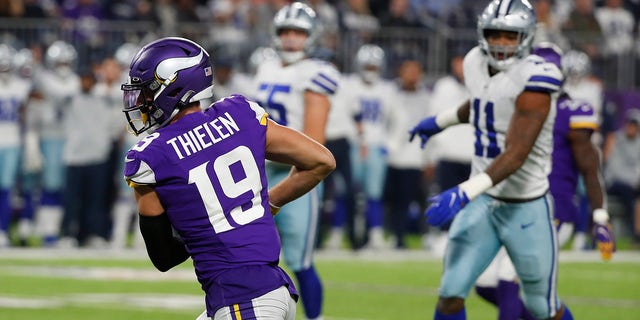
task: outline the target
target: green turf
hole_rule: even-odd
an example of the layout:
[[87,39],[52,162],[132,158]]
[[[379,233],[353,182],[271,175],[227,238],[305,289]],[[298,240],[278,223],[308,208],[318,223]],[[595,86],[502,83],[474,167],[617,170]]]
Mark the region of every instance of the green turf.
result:
[[[194,319],[205,308],[201,304],[202,294],[196,281],[187,277],[193,273],[189,262],[164,274],[154,270],[147,260],[85,258],[87,259],[0,259],[0,319],[22,320],[117,319]],[[324,314],[326,320],[391,319],[431,319],[435,303],[441,268],[441,261],[373,261],[323,258],[316,263],[324,282],[325,292]],[[570,306],[576,319],[583,320],[617,319],[622,320],[640,319],[640,263],[564,262],[560,266],[559,288],[561,296]],[[471,294],[467,302],[468,319],[496,319],[495,309]],[[131,270],[156,279],[83,278],[83,274],[95,274],[98,270],[109,270],[116,275],[121,270]],[[58,304],[43,307],[11,306],[8,298],[52,300]],[[167,308],[173,304],[180,304],[169,297],[187,297],[191,304],[177,308]],[[152,306],[134,299],[143,293],[158,303]],[[77,277],[67,274],[43,273],[42,270],[57,271],[73,270]],[[300,309],[298,319],[304,318]],[[188,276],[176,278],[178,274]]]

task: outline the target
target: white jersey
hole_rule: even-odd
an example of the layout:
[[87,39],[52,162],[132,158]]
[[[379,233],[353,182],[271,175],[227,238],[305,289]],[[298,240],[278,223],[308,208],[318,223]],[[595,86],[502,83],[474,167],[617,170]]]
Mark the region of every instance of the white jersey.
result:
[[569,79],[563,84],[563,90],[568,93],[572,100],[577,102],[586,103],[593,106],[595,114],[597,118],[597,124],[600,125],[601,121],[602,108],[604,100],[604,95],[602,83],[584,76],[583,78],[573,80]]
[[272,119],[282,125],[298,130],[303,131],[305,107],[304,98],[304,92],[308,90],[329,96],[333,95],[338,88],[339,78],[339,73],[333,65],[325,61],[313,59],[305,59],[284,67],[279,59],[270,59],[262,63],[258,68],[254,81],[254,87],[253,98],[265,108]]
[[396,103],[396,89],[394,85],[388,81],[384,80],[379,80],[372,84],[366,84],[357,74],[346,78],[342,86],[346,95],[346,103],[357,108],[357,113],[362,125],[362,135],[363,143],[368,146],[386,146],[388,138],[391,113],[396,111],[394,103]]
[[340,82],[340,87],[331,100],[331,107],[328,118],[325,134],[327,140],[336,140],[344,137],[350,141],[354,141],[357,136],[357,132],[354,118],[358,112],[356,106],[347,102],[348,98],[347,89],[344,85],[344,77]]
[[110,129],[112,125],[111,109],[103,95],[99,96],[93,92],[89,93],[79,93],[71,99],[67,106],[68,109],[63,118],[65,138],[63,157],[65,164],[70,165],[86,165],[102,163],[107,160],[111,146],[112,137]]
[[[471,107],[469,121],[475,128],[474,156],[472,160],[472,175],[483,172],[505,148],[505,138],[514,111],[516,98],[524,91],[548,92],[556,96],[562,82],[562,74],[556,66],[546,62],[540,56],[532,55],[517,61],[505,71],[490,76],[487,58],[477,46],[466,55],[463,66],[465,83],[470,92]],[[553,127],[556,109],[550,107],[550,112],[524,164],[514,173],[487,191],[489,195],[502,198],[517,199],[527,199],[542,196],[549,188],[547,177],[551,169],[551,156],[553,144]]]
[[61,139],[64,135],[64,129],[63,118],[68,108],[72,98],[80,93],[80,82],[79,77],[75,74],[70,74],[66,77],[62,78],[53,71],[49,70],[43,70],[36,78],[37,84],[37,88],[43,95],[45,103],[41,105],[43,108],[37,111],[40,118],[38,122],[41,127],[39,129],[40,133],[43,138],[52,138]]
[[[473,147],[475,137],[473,125],[465,123],[451,126],[429,139],[425,148],[428,152],[428,162],[434,164],[440,161],[452,161],[460,163],[470,163],[474,152]],[[464,103],[469,100],[469,92],[465,85],[459,81],[453,76],[446,76],[435,83],[432,94],[431,106],[429,115],[435,115],[440,112],[450,109],[457,108]],[[414,120],[412,127],[416,125],[418,120]]]
[[[237,72],[233,72],[229,80],[226,84],[220,84],[214,78],[213,96],[214,100],[218,100],[230,96],[234,94],[239,94],[245,96],[250,95],[253,89],[253,85],[251,77],[245,74]],[[202,107],[206,108],[208,105]]]
[[126,134],[128,134],[126,130],[127,121],[122,111],[123,109],[123,92],[121,89],[121,84],[118,82],[108,84],[104,82],[98,82],[94,87],[92,91],[96,98],[102,99],[108,107],[110,121],[109,132],[111,132],[111,137],[115,142]]
[[397,169],[422,169],[426,162],[427,149],[420,148],[420,139],[415,139],[409,142],[409,129],[415,126],[419,120],[433,113],[432,108],[431,94],[425,86],[420,86],[414,91],[403,90],[397,85],[397,93],[395,102],[396,110],[390,113],[391,117],[388,139],[388,156],[387,161],[390,166]]
[[29,95],[31,87],[31,83],[18,77],[11,76],[6,79],[0,78],[0,147],[15,147],[20,145],[20,129],[19,112],[21,107],[25,105]]

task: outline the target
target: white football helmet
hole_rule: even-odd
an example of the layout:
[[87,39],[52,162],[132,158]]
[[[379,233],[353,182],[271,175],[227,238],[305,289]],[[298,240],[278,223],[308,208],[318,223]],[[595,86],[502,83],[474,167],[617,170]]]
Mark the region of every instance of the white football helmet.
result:
[[[306,56],[310,56],[315,49],[316,43],[319,37],[319,28],[315,12],[312,8],[305,4],[300,2],[295,2],[285,6],[278,11],[274,17],[271,30],[273,41],[273,45],[281,59],[286,63],[292,63],[302,59]],[[282,44],[278,36],[280,31],[284,29],[296,29],[305,31],[307,34],[307,38],[305,41],[303,51],[297,52],[287,52],[282,50]]]
[[566,53],[562,58],[562,70],[565,75],[569,80],[574,79],[578,79],[583,77],[587,75],[591,72],[591,61],[588,55],[581,51],[571,50]]
[[13,61],[16,51],[13,47],[7,44],[2,43],[0,46],[0,73],[8,73],[12,71],[14,67],[14,63]]
[[259,65],[268,60],[277,59],[278,55],[274,49],[270,47],[257,47],[252,53],[249,58],[248,65],[248,72],[251,74],[255,74]]
[[[386,64],[385,61],[385,54],[382,48],[373,44],[365,44],[360,47],[356,55],[356,61],[357,71],[365,82],[371,83],[377,81],[383,71]],[[377,68],[374,70],[367,68],[369,67],[373,67]]]
[[141,48],[141,47],[135,44],[131,43],[124,43],[115,50],[114,57],[115,59],[123,68],[128,69],[134,57]]
[[59,40],[52,43],[48,48],[46,52],[45,61],[50,68],[54,68],[59,65],[65,65],[72,66],[75,62],[77,58],[77,52],[75,48],[70,44],[61,40]]
[[34,61],[33,55],[31,50],[27,48],[19,49],[15,55],[13,60],[15,68],[22,78],[31,78],[33,75],[35,62]]
[[[526,0],[492,0],[482,13],[478,18],[477,28],[479,45],[488,58],[491,66],[498,70],[505,70],[515,61],[529,55],[534,37],[536,25],[536,17],[535,12],[531,4]],[[518,35],[518,43],[515,47],[511,46],[490,46],[486,38],[486,33],[491,30],[516,32]],[[508,57],[500,60],[499,56]]]
[[74,74],[73,70],[77,59],[77,51],[72,45],[59,39],[50,45],[46,52],[45,58],[45,62],[48,68],[54,70],[57,75],[62,78],[66,78]]

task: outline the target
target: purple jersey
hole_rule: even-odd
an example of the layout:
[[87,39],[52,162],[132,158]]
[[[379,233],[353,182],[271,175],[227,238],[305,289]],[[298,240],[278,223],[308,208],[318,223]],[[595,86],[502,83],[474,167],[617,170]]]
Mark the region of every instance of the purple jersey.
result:
[[574,201],[579,174],[578,168],[576,167],[575,158],[568,137],[570,130],[579,129],[584,129],[594,131],[597,127],[597,116],[593,108],[589,103],[571,99],[568,95],[564,94],[557,99],[557,114],[555,120],[553,135],[554,139],[554,145],[552,157],[552,171],[549,176],[550,186],[550,190],[553,196],[556,207],[556,219],[562,222],[574,222],[577,218],[577,208]]
[[203,112],[189,114],[169,126],[161,128],[134,145],[126,155],[124,176],[131,184],[152,185],[159,196],[174,229],[178,232],[194,262],[197,278],[206,294],[206,304],[209,317],[213,316],[216,310],[224,306],[248,301],[284,285],[288,287],[292,294],[297,295],[292,281],[278,265],[280,250],[280,241],[273,218],[269,211],[267,181],[264,170],[267,114],[261,107],[237,94],[219,101]]

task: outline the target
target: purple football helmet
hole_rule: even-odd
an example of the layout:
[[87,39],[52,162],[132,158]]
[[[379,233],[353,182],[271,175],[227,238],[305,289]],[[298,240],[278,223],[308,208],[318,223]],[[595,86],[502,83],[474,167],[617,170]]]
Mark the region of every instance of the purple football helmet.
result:
[[157,129],[164,126],[185,106],[193,102],[212,97],[213,79],[213,72],[208,53],[199,45],[192,41],[183,38],[173,37],[167,37],[152,42],[143,47],[134,57],[130,66],[128,82],[120,86],[124,93],[124,112],[133,134],[137,135],[146,131],[150,134]]
[[561,63],[563,54],[561,49],[556,45],[550,42],[541,42],[535,45],[533,49],[532,53],[541,57],[546,61],[555,64],[561,71],[562,69]]

